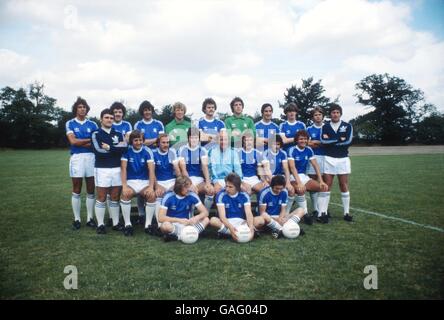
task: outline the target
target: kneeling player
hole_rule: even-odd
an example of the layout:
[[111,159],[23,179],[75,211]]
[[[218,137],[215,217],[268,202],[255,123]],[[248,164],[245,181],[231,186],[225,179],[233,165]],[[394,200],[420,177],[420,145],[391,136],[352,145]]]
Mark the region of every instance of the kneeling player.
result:
[[[271,180],[270,186],[262,190],[259,195],[259,199],[258,203],[259,207],[259,216],[254,218],[254,224],[256,229],[260,229],[266,226],[271,229],[273,238],[281,238],[283,225],[289,220],[293,220],[294,222],[299,223],[301,219],[305,214],[304,210],[302,208],[298,208],[288,215],[285,207],[287,206],[288,192],[285,188],[286,181],[282,175],[276,175]],[[303,229],[301,228],[300,234],[303,235],[304,233]]]
[[131,206],[131,200],[134,196],[139,195],[146,201],[146,218],[151,222],[155,209],[155,201],[154,184],[155,180],[154,169],[154,161],[152,153],[149,149],[144,147],[143,140],[143,134],[138,130],[133,130],[129,136],[129,140],[130,146],[126,153],[122,156],[121,163],[122,192],[120,204],[122,209],[122,213],[125,223],[124,235],[128,236],[133,234],[133,228],[130,220]]
[[[173,191],[167,192],[163,198],[159,213],[159,223],[161,223],[160,229],[164,236],[164,241],[176,240],[180,239],[181,233],[184,227],[188,225],[194,226],[200,234],[206,228],[209,222],[207,210],[195,193],[190,191],[192,183],[189,177],[179,176],[176,180],[174,186]],[[194,209],[195,206],[199,212],[197,216],[192,216]]]
[[[319,167],[315,158],[313,150],[309,147],[307,147],[308,139],[308,134],[305,130],[301,130],[296,133],[294,140],[296,141],[297,145],[291,148],[288,156],[289,166],[294,178],[293,185],[297,195],[296,199],[298,206],[303,208],[306,214],[307,212],[307,203],[305,197],[305,191],[315,191],[313,192],[327,191],[328,187],[324,182],[321,175]],[[312,179],[306,175],[308,163],[311,163],[316,173],[317,181]],[[312,224],[312,217],[307,214],[304,218],[304,222],[308,224]],[[323,206],[320,202],[321,212],[324,210]]]
[[235,173],[230,173],[225,178],[225,188],[220,191],[216,196],[217,209],[219,217],[212,217],[210,221],[211,226],[218,229],[218,236],[222,238],[229,235],[237,242],[238,238],[236,234],[237,228],[242,224],[247,224],[250,230],[250,239],[252,239],[254,235],[254,231],[253,214],[252,214],[250,198],[247,193],[241,191],[241,178]]

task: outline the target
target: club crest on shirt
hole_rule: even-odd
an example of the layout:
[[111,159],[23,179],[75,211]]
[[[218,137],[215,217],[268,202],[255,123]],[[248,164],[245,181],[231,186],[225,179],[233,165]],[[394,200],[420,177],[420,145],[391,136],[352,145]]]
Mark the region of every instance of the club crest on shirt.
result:
[[90,133],[91,131],[91,129],[89,128],[87,128],[87,132]]

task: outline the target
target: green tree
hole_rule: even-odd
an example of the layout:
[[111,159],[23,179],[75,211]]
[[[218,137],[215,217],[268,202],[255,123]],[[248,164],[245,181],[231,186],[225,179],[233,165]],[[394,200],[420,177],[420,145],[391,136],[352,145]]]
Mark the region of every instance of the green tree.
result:
[[370,127],[377,128],[374,133],[376,141],[386,145],[401,144],[414,141],[415,137],[415,126],[434,109],[433,105],[424,103],[424,95],[422,91],[414,88],[403,80],[403,79],[386,74],[380,75],[373,74],[363,79],[355,86],[358,91],[355,95],[358,99],[357,102],[369,108],[374,108],[365,117]]
[[[284,95],[285,100],[283,104],[279,103],[280,107],[283,108],[289,103],[296,103],[300,110],[298,114],[298,120],[307,123],[310,121],[311,117],[310,113],[314,107],[318,106],[326,108],[327,104],[331,102],[330,98],[326,97],[324,94],[325,90],[321,83],[321,80],[314,82],[313,78],[311,77],[307,79],[302,79],[302,85],[299,87],[293,85],[289,88],[286,89],[286,93]],[[339,98],[337,97],[333,102],[338,102]]]
[[421,121],[417,126],[417,141],[421,143],[428,144],[444,144],[444,114],[435,112]]
[[0,132],[8,132],[6,136],[2,135],[1,146],[23,148],[45,148],[53,146],[57,146],[57,137],[58,131],[55,125],[63,109],[56,107],[56,99],[49,97],[44,94],[44,85],[39,83],[34,83],[29,86],[28,90],[21,88],[17,90],[10,87],[6,87],[0,90],[0,107],[1,127]]

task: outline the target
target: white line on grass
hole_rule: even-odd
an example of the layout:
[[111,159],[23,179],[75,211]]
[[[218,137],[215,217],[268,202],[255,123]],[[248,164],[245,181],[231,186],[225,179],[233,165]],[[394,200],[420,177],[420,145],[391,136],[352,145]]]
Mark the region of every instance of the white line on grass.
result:
[[[422,224],[412,221],[401,218],[386,215],[379,213],[361,209],[355,208],[350,207],[351,210],[361,212],[380,217],[397,221],[421,227],[428,229],[434,230],[439,232],[444,233],[444,229],[438,227],[427,225]],[[343,207],[341,204],[333,203],[329,203],[332,204],[336,206]]]

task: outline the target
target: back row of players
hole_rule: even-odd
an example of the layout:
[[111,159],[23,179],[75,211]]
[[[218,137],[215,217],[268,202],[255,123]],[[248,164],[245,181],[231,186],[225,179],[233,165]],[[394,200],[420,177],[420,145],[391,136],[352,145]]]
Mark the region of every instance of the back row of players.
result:
[[[106,233],[104,220],[107,203],[114,230],[123,230],[125,235],[132,235],[133,229],[130,219],[131,199],[138,195],[139,214],[144,216],[145,231],[151,234],[156,233],[154,215],[166,240],[178,239],[184,226],[193,225],[201,233],[209,224],[217,229],[220,236],[231,236],[237,241],[236,227],[242,224],[248,224],[253,238],[254,232],[266,226],[271,229],[274,237],[280,237],[283,224],[290,220],[298,223],[302,219],[308,224],[312,224],[312,215],[308,214],[305,192],[309,190],[314,208],[313,217],[320,222],[329,223],[327,211],[334,175],[338,176],[345,221],[353,221],[349,211],[350,197],[348,187],[348,176],[351,171],[348,148],[351,143],[353,134],[351,125],[341,120],[342,108],[336,104],[329,105],[330,121],[324,122],[324,110],[319,107],[314,108],[312,115],[313,125],[306,128],[305,124],[297,120],[298,107],[292,102],[284,108],[286,120],[279,126],[272,122],[273,107],[268,103],[261,107],[262,119],[254,125],[252,118],[243,114],[244,104],[241,98],[235,97],[230,104],[233,115],[226,118],[225,123],[213,117],[218,106],[210,97],[203,102],[202,109],[205,116],[200,119],[197,128],[192,128],[191,123],[185,120],[186,106],[178,101],[172,106],[174,119],[164,127],[160,121],[153,119],[154,107],[149,101],[143,101],[138,110],[143,119],[134,124],[134,130],[129,122],[123,120],[126,110],[123,104],[116,102],[108,109],[103,110],[100,116],[101,128],[86,118],[90,108],[84,99],[78,98],[72,108],[74,118],[66,123],[66,134],[71,145],[70,174],[73,183],[72,204],[74,219],[73,227],[78,230],[81,225],[80,211],[81,207],[80,196],[83,178],[86,182],[87,195],[86,199],[87,225],[96,228],[99,234]],[[258,205],[257,215],[252,213],[250,197],[253,193],[257,193]],[[209,210],[215,201],[218,215],[209,219]],[[121,207],[125,226],[119,225],[119,213]],[[295,199],[299,208],[291,212]],[[97,225],[93,218],[93,210],[96,216]],[[195,207],[199,213],[193,216]]]

